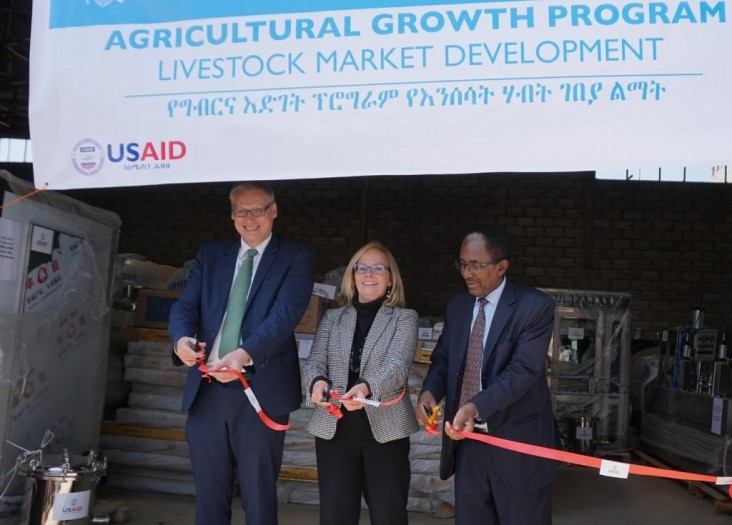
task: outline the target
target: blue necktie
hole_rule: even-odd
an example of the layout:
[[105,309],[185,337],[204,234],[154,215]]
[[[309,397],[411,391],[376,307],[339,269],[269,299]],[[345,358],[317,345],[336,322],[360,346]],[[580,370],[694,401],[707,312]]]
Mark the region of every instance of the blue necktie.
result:
[[241,327],[246,305],[247,297],[251,282],[253,263],[253,258],[259,253],[254,249],[250,249],[246,252],[246,256],[242,262],[229,296],[228,304],[219,347],[219,358],[234,350],[238,347],[240,338]]

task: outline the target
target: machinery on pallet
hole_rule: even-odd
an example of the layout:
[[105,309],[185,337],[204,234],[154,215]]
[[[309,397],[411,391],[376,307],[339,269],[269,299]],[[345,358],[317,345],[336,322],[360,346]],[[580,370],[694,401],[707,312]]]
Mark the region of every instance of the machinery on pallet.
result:
[[732,382],[726,330],[704,328],[704,311],[700,304],[692,310],[690,325],[663,332],[660,340],[657,377],[646,386],[640,433],[640,448],[677,469],[719,476],[732,476]]
[[629,398],[630,342],[629,331],[631,294],[598,291],[543,289],[556,300],[554,330],[548,353],[547,377],[564,448],[578,452],[600,455],[611,453],[625,452],[630,409]]

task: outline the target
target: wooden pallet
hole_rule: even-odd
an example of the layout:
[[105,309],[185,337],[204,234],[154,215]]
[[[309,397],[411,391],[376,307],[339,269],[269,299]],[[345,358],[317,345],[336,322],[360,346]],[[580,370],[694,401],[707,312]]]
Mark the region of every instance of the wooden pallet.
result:
[[[686,483],[688,492],[698,497],[702,498],[708,496],[714,500],[714,511],[721,513],[732,513],[732,499],[718,489],[716,485],[697,481],[681,481],[681,483]],[[634,450],[633,453],[645,462],[655,467],[666,469],[672,469],[674,468],[653,457],[639,450]]]
[[149,427],[138,425],[134,425],[109,421],[104,421],[101,428],[101,432],[105,434],[120,435],[131,437],[136,437],[174,441],[186,441],[184,429],[178,428],[169,428]]
[[303,467],[282,465],[279,475],[279,479],[305,481],[318,481],[317,470],[315,467]]

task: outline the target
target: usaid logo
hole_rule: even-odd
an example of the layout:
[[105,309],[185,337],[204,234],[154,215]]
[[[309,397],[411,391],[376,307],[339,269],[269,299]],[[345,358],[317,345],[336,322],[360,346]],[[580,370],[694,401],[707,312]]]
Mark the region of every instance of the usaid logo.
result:
[[187,147],[184,142],[176,140],[154,142],[150,141],[144,142],[135,142],[112,144],[107,144],[106,156],[109,161],[115,163],[122,162],[126,162],[169,161],[179,160],[185,157],[187,152]]
[[[54,523],[66,523],[77,522],[76,520],[86,517],[89,513],[91,491],[83,491],[75,493],[59,493],[54,500],[53,507],[52,516],[44,516],[49,518],[49,524],[52,517]],[[62,470],[59,466],[55,468]]]
[[[39,251],[44,250],[49,248],[50,247],[50,243],[48,239],[46,237],[45,233],[42,233],[38,238],[34,240],[34,245],[38,252]],[[42,250],[38,250],[39,247]]]
[[[103,8],[107,7],[113,3],[115,1],[118,3],[124,3],[124,0],[94,0],[94,3],[98,6]],[[86,4],[90,6],[90,0],[86,0]]]
[[84,504],[77,497],[73,497],[68,500],[67,505],[63,507],[62,512],[65,514],[76,514],[84,512]]
[[99,172],[104,162],[104,155],[102,147],[99,143],[92,139],[83,139],[76,144],[73,149],[71,158],[75,168],[78,172],[84,175],[90,176]]

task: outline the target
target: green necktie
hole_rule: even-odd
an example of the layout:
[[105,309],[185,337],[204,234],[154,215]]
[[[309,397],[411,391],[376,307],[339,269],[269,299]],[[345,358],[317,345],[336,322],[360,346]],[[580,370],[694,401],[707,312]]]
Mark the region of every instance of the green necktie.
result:
[[219,358],[236,349],[239,344],[242,321],[244,315],[247,297],[251,282],[253,263],[253,258],[259,253],[254,249],[249,249],[242,263],[230,293],[228,303],[219,349]]

